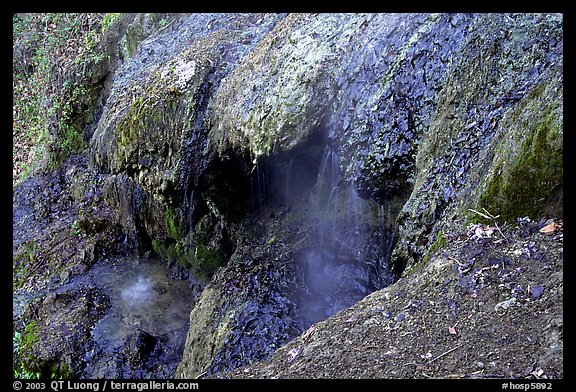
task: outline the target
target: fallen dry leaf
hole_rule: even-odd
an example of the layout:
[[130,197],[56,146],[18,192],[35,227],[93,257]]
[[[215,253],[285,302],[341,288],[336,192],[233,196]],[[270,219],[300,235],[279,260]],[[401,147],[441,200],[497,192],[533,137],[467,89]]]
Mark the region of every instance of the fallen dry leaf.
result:
[[561,219],[549,219],[549,220],[545,222],[545,225],[538,231],[542,234],[546,235],[550,235],[560,231],[563,229],[563,220]]
[[557,223],[553,222],[549,224],[548,224],[540,229],[539,232],[542,234],[547,235],[554,234],[554,233],[556,230],[556,224]]
[[455,328],[450,326],[449,328],[448,326],[448,330],[450,334],[456,335],[457,333]]

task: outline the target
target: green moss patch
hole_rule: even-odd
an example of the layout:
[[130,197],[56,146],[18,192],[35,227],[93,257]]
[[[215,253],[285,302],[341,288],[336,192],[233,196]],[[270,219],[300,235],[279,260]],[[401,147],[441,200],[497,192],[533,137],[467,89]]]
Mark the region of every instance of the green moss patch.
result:
[[155,240],[152,240],[152,247],[155,252],[164,259],[169,260],[173,260],[177,261],[179,265],[183,268],[189,268],[192,264],[194,257],[193,253],[186,249],[182,244],[178,242],[174,243],[161,243]]
[[13,351],[17,359],[13,371],[15,378],[34,379],[38,379],[42,377],[41,366],[38,365],[35,356],[31,353],[34,345],[38,343],[40,339],[38,334],[39,328],[37,321],[32,321],[26,325],[24,331],[20,333],[16,331],[13,337]]
[[217,249],[212,249],[206,246],[202,245],[197,245],[195,251],[195,255],[193,265],[201,274],[201,275],[210,276],[222,265],[225,258],[223,252]]
[[154,251],[162,258],[168,260],[175,260],[183,268],[193,268],[194,272],[198,273],[199,277],[207,279],[212,276],[217,269],[225,262],[225,254],[221,250],[212,248],[204,245],[196,245],[193,250],[187,248],[180,242],[175,242],[163,243],[152,239],[151,245]]
[[448,243],[445,237],[442,232],[438,232],[435,240],[433,244],[429,248],[425,255],[423,256],[422,260],[406,269],[403,275],[407,277],[418,271],[423,270],[424,266],[428,264],[432,255],[438,251],[446,247]]
[[166,230],[169,236],[176,240],[180,239],[182,235],[182,229],[180,225],[177,220],[176,212],[172,208],[167,208],[166,212],[165,219]]
[[496,166],[495,174],[487,184],[486,190],[479,200],[479,205],[494,214],[499,214],[505,221],[512,221],[521,216],[529,216],[536,218],[547,213],[554,213],[561,214],[561,206],[549,202],[558,197],[558,193],[562,191],[563,183],[563,146],[556,139],[562,137],[561,125],[552,109],[548,108],[544,113],[539,121],[535,122],[527,137],[522,145],[520,153],[511,163],[507,164],[502,160]]
[[21,288],[28,278],[28,274],[35,264],[41,249],[35,242],[27,242],[14,254],[13,261],[13,288],[17,289]]

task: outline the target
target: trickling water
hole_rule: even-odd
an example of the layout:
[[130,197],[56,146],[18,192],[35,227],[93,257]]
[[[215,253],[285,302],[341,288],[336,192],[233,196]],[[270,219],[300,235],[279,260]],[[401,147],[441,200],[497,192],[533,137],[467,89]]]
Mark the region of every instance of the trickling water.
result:
[[339,188],[339,186],[335,186],[332,190],[329,196],[328,202],[328,206],[333,206],[333,210],[336,211],[337,209],[337,203]]
[[[381,231],[384,239],[385,226],[382,218],[380,225],[376,216],[370,219],[371,213],[364,200],[358,195],[354,181],[344,182],[341,176],[338,154],[328,145],[324,150],[318,171],[316,183],[311,191],[309,207],[311,225],[316,228],[315,237],[315,245],[305,248],[295,256],[295,260],[302,268],[305,287],[300,294],[300,310],[306,323],[315,323],[328,317],[360,300],[370,293],[384,286],[392,278],[378,275],[386,269],[381,267],[388,261],[384,244],[374,243],[369,234]],[[371,244],[380,249],[374,252],[368,249]]]
[[321,181],[324,177],[325,170],[328,160],[330,153],[331,152],[329,146],[326,146],[322,157],[320,168],[318,175],[317,183]]
[[134,215],[133,198],[127,196],[129,196],[126,192],[120,192],[120,215],[121,213],[123,222],[124,220],[126,233],[125,234],[124,245],[128,247],[132,253],[133,257],[138,261],[140,257],[140,252],[138,240],[138,235],[135,216]]
[[290,194],[291,186],[292,167],[294,159],[294,156],[292,156],[287,167],[286,181],[285,192],[285,199],[287,203],[290,202],[291,198],[291,192]]
[[194,210],[193,206],[194,194],[194,189],[192,189],[190,194],[189,203],[189,209],[188,224],[190,235],[193,235],[194,228],[193,225],[193,214]]
[[335,151],[331,151],[331,162],[332,184],[337,184],[338,182],[340,172],[339,163],[339,158],[336,152]]
[[333,195],[339,185],[339,178],[340,174],[338,154],[327,145],[323,154],[315,187],[316,187],[316,201],[318,209],[330,208],[330,203]]
[[360,222],[362,211],[361,200],[357,193],[356,188],[354,181],[349,184],[347,193],[348,197],[347,201],[351,211],[351,216],[353,219],[353,233],[359,236],[360,232],[360,226],[361,222]]
[[141,275],[135,282],[122,289],[121,294],[121,298],[124,303],[129,306],[134,308],[140,306],[145,306],[152,300],[151,290],[153,286],[153,282],[148,278]]
[[332,246],[323,246],[318,248],[306,249],[296,257],[296,261],[303,267],[304,277],[307,289],[301,302],[301,311],[306,321],[311,324],[320,321],[353,304],[378,288],[372,285],[370,275],[372,271],[343,249]]

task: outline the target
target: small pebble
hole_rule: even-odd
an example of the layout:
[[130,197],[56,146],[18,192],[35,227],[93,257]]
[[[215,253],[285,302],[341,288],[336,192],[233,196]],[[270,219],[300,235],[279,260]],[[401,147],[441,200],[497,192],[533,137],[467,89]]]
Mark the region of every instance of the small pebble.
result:
[[405,317],[406,317],[404,313],[400,313],[395,317],[395,321],[399,322],[405,319]]
[[539,286],[532,286],[530,289],[530,293],[533,298],[535,299],[539,299],[542,294],[543,294],[544,288],[545,287]]

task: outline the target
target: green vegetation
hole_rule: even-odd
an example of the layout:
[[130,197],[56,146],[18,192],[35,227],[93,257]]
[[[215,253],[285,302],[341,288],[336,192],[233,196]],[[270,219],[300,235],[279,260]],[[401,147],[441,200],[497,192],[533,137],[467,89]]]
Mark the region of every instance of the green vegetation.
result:
[[436,238],[434,242],[430,247],[425,255],[422,260],[425,264],[429,261],[431,254],[435,253],[439,250],[443,249],[447,245],[447,241],[442,232],[438,232]]
[[34,242],[26,242],[22,247],[15,255],[14,259],[14,263],[20,264],[31,264],[35,261],[37,254],[40,249],[38,245]]
[[418,271],[422,270],[423,267],[428,264],[432,255],[442,249],[446,247],[448,243],[445,237],[442,232],[438,232],[435,240],[432,244],[428,249],[428,250],[421,260],[417,263],[409,267],[404,271],[403,276],[407,277]]
[[195,272],[202,278],[207,279],[222,265],[225,258],[224,254],[220,249],[215,250],[208,246],[199,244],[194,247],[194,251],[189,250],[180,242],[163,243],[152,239],[151,245],[154,251],[164,259],[177,261],[180,266],[186,269],[192,267]]
[[160,240],[152,240],[151,243],[153,250],[164,259],[173,260],[177,261],[181,268],[190,269],[200,277],[206,279],[210,277],[223,262],[225,259],[225,255],[218,245],[214,245],[213,231],[214,217],[212,214],[208,214],[199,219],[194,230],[194,235],[185,235],[182,220],[178,210],[168,207],[165,213],[165,228],[168,239]]
[[153,239],[151,244],[154,251],[160,256],[164,259],[169,260],[176,260],[182,268],[189,268],[193,260],[194,256],[191,252],[186,250],[182,244],[178,242],[174,243],[174,242],[166,244]]
[[117,23],[120,18],[122,14],[120,13],[105,13],[103,16],[101,24],[102,24],[102,31],[105,32],[109,30],[115,23]]
[[175,211],[171,208],[167,208],[165,218],[166,232],[167,230],[168,235],[176,240],[178,240],[181,238],[182,232],[181,226],[178,223],[175,215]]
[[137,129],[145,125],[142,122],[142,113],[146,107],[145,106],[145,102],[141,96],[133,101],[126,116],[120,120],[117,126],[117,143],[122,146],[126,146],[137,141]]
[[563,150],[561,142],[559,146],[556,139],[561,137],[561,124],[553,110],[549,106],[541,116],[539,120],[533,124],[528,135],[525,139],[519,154],[514,160],[507,165],[502,160],[498,163],[495,174],[487,184],[486,190],[480,198],[479,205],[492,213],[499,214],[505,221],[512,221],[521,216],[529,216],[536,218],[549,211],[544,211],[563,184]]
[[[180,116],[176,115],[178,108],[178,101],[180,93],[173,86],[163,91],[164,85],[157,83],[152,83],[145,88],[139,85],[132,93],[131,103],[129,105],[126,114],[121,117],[117,124],[116,133],[116,140],[118,145],[127,148],[133,147],[138,141],[139,129],[162,129],[166,127],[175,128],[181,126],[176,124],[181,120]],[[162,97],[161,101],[153,99],[149,97]]]
[[215,250],[203,245],[196,245],[195,251],[193,265],[197,271],[201,272],[201,275],[210,276],[222,265],[224,258],[223,252],[219,250]]
[[40,249],[38,245],[34,242],[27,242],[14,254],[13,261],[13,288],[16,289],[21,288],[25,282],[28,275],[28,272],[35,263]]
[[37,369],[29,369],[22,360],[22,356],[31,356],[30,351],[33,345],[39,342],[39,337],[38,335],[39,327],[36,321],[26,324],[23,334],[15,330],[13,337],[13,353],[16,360],[13,370],[13,374],[15,378],[30,379],[37,379],[41,378],[41,372]]
[[71,225],[71,234],[75,236],[80,237],[82,233],[82,231],[79,226],[78,221],[79,220],[75,220]]
[[141,42],[143,38],[143,32],[141,26],[137,24],[133,25],[129,25],[126,34],[126,46],[129,57],[133,57],[136,53],[138,46],[139,42]]
[[266,245],[268,247],[272,246],[276,241],[276,237],[273,235],[272,235],[267,242]]
[[64,364],[52,363],[45,361],[39,361],[31,352],[32,348],[40,341],[39,335],[40,327],[36,321],[32,321],[25,326],[23,334],[15,330],[13,337],[13,353],[15,360],[13,368],[13,374],[14,378],[29,379],[52,378],[50,379],[65,379],[70,378],[70,373],[68,365]]
[[95,75],[105,57],[98,47],[102,32],[102,14],[50,13],[48,14],[14,14],[13,21],[13,184],[19,182],[32,173],[55,168],[70,154],[81,151],[84,147],[83,127],[92,120],[92,110],[99,93],[99,87],[94,83]]
[[22,352],[30,351],[33,345],[39,342],[39,335],[38,337],[39,327],[37,321],[32,321],[25,326],[24,332],[21,336],[21,346]]

